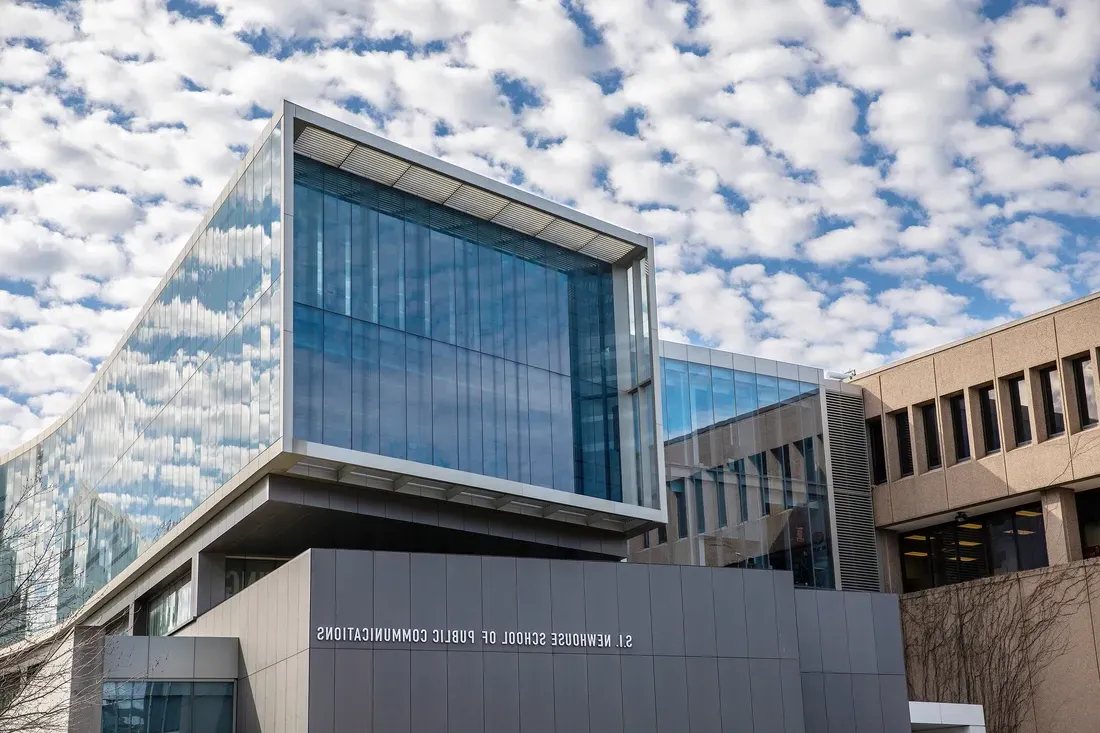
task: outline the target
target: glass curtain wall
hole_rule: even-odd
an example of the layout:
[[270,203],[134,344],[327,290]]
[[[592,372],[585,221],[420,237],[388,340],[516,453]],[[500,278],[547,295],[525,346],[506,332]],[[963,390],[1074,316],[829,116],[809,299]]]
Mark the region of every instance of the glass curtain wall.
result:
[[[798,585],[817,587],[833,587],[820,388],[818,384],[662,357],[665,430],[665,468],[670,487],[687,479],[703,495],[694,502],[695,511],[705,513],[693,521],[703,537],[707,564],[792,570]],[[670,502],[674,512],[686,504]]]
[[622,502],[623,490],[612,266],[304,158],[295,158],[294,297],[294,438]]
[[75,610],[152,543],[281,436],[280,382],[282,130],[277,126],[259,148],[256,156],[111,361],[103,365],[90,392],[68,420],[32,448],[0,466],[0,512],[7,526],[32,529],[28,532],[8,531],[0,557],[12,556],[18,568],[39,567],[42,557],[59,567],[45,582],[23,582],[29,627],[47,627]]
[[234,684],[230,682],[105,682],[103,686],[101,729],[103,733],[232,733],[234,726]]

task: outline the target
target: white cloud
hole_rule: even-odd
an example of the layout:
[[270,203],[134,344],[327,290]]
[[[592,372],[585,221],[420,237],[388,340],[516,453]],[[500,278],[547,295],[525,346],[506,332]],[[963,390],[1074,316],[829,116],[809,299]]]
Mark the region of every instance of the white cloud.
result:
[[87,382],[92,372],[91,365],[85,360],[71,354],[34,351],[7,357],[0,358],[0,386],[8,390],[9,394],[24,395],[36,395],[56,391],[60,389],[75,393],[81,390]]
[[[526,187],[656,238],[663,335],[836,368],[862,368],[1100,287],[1090,228],[1100,215],[1100,102],[1094,75],[1100,58],[1100,6],[1093,0],[1059,0],[1050,7],[1021,2],[995,21],[983,17],[979,0],[863,0],[857,9],[817,0],[651,0],[645,3],[593,0],[566,5],[528,0],[411,0],[407,2],[215,0],[223,24],[128,0],[61,3],[60,7],[0,1],[0,268],[12,291],[0,290],[0,447],[23,439],[80,390],[137,313],[239,161],[233,146],[250,146],[265,121],[252,116],[254,106],[273,111],[284,97],[499,179],[521,176]],[[518,112],[497,84],[504,77],[531,96]],[[628,112],[637,118],[637,136],[613,127]],[[268,53],[255,54],[246,36],[272,44]],[[566,9],[592,19],[582,32]]]

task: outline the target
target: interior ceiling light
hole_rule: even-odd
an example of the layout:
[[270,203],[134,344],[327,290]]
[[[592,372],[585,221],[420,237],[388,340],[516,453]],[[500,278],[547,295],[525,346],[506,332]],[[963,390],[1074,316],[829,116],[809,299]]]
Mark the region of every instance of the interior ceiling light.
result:
[[964,523],[959,525],[960,528],[969,529],[981,529],[983,525],[977,523],[971,522],[967,522],[969,523]]
[[927,557],[929,553],[918,551],[910,551],[903,553],[907,556],[914,557]]
[[1041,516],[1041,512],[1039,512],[1032,510],[1018,510],[1015,512],[1017,516],[1028,517],[1037,517]]
[[923,535],[910,535],[905,537],[905,539],[919,541],[926,541],[927,537]]

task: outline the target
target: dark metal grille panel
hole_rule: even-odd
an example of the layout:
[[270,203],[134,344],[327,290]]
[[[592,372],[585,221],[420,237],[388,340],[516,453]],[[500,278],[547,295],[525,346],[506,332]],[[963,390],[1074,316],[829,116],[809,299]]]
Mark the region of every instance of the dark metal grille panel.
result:
[[827,390],[826,401],[835,509],[835,522],[839,560],[838,573],[841,587],[846,590],[881,591],[881,579],[878,558],[864,421],[864,407],[862,397]]

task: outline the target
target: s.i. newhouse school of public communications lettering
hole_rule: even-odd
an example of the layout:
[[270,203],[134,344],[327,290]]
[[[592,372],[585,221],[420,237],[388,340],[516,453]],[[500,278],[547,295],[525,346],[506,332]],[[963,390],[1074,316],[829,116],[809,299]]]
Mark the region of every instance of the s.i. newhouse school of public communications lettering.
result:
[[[13,603],[5,641],[9,690],[58,661],[13,666],[12,649],[68,648],[62,729],[81,733],[606,732],[890,732],[911,730],[898,597],[882,590],[862,389],[807,367],[658,340],[652,240],[293,105],[283,103],[124,338],[68,413],[42,436],[0,458],[0,487],[11,527],[57,517],[57,541],[33,602]],[[35,547],[2,547],[3,562],[18,576]]]

